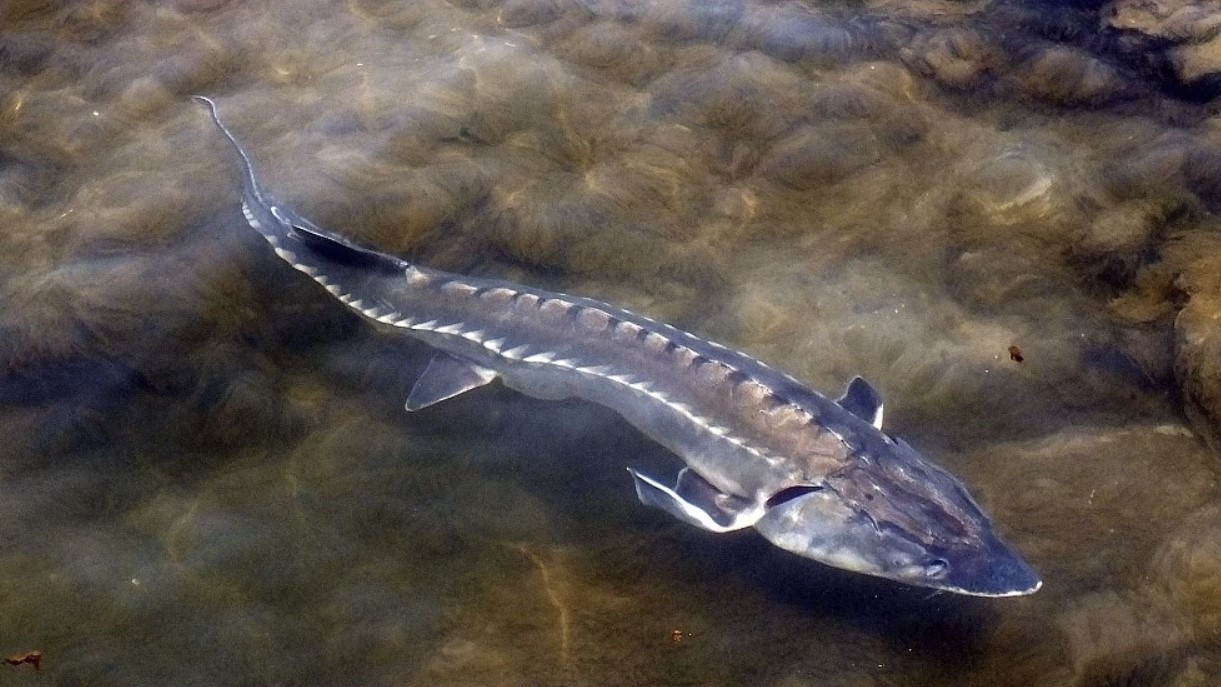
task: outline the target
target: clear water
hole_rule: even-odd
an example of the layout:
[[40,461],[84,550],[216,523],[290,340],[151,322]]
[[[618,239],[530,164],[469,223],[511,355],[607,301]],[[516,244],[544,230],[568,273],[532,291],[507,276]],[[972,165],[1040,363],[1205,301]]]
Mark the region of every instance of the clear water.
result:
[[[64,2],[13,0],[0,6],[0,653],[43,652],[42,666],[0,664],[3,685],[1213,685],[1221,678],[1221,510],[1208,400],[1215,385],[1221,150],[1209,92],[1209,14],[1169,4],[1069,5],[928,2],[508,1]],[[256,159],[268,187],[319,224],[433,266],[604,298],[743,349],[833,394],[856,373],[885,392],[889,427],[967,481],[1003,533],[1045,576],[1035,596],[991,601],[929,593],[822,567],[778,551],[750,532],[715,537],[636,504],[625,465],[667,474],[677,460],[599,406],[535,401],[494,386],[409,416],[400,408],[429,351],[368,327],[276,258],[242,220],[234,162],[189,94],[212,95]]]

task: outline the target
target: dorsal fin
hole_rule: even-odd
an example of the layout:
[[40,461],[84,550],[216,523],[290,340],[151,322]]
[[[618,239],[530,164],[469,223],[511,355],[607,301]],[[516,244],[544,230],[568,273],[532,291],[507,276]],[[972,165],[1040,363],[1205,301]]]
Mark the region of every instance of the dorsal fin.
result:
[[883,416],[883,402],[880,393],[860,377],[856,376],[849,383],[844,393],[837,401],[838,405],[868,422],[880,430],[882,426]]
[[[214,101],[204,96],[191,96],[194,100],[205,105],[214,124],[227,139],[238,156],[243,172],[243,206],[249,222],[275,246],[278,240],[291,239],[325,260],[341,265],[385,272],[400,272],[409,267],[409,263],[396,257],[363,247],[337,234],[320,228],[283,205],[261,189],[255,174],[254,167],[249,155],[235,136],[221,121]],[[291,251],[291,246],[284,245],[279,247]]]
[[294,214],[285,214],[281,208],[275,207],[272,211],[279,219],[291,228],[289,235],[314,253],[330,261],[348,266],[391,272],[403,271],[410,263],[393,256],[360,246],[343,237],[320,228]]

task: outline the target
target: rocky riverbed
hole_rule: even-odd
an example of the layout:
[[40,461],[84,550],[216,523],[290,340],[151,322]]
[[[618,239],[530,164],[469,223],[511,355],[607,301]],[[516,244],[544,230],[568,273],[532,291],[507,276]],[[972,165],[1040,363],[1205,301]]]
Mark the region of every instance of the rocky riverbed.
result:
[[[3,684],[726,685],[1211,685],[1221,678],[1221,505],[1215,448],[1221,431],[1221,128],[1221,23],[1216,2],[904,2],[820,3],[753,0],[417,0],[289,0],[277,3],[10,0],[0,5],[0,570],[0,675]],[[824,568],[773,548],[752,533],[708,536],[637,504],[625,466],[669,474],[677,461],[608,411],[578,402],[539,402],[493,386],[411,415],[401,405],[430,352],[365,324],[275,257],[243,220],[233,159],[190,94],[214,97],[277,196],[320,225],[423,264],[601,298],[739,348],[834,396],[857,373],[885,394],[887,427],[966,481],[1004,535],[1042,572],[1046,587],[1031,597],[987,601],[927,592]]]

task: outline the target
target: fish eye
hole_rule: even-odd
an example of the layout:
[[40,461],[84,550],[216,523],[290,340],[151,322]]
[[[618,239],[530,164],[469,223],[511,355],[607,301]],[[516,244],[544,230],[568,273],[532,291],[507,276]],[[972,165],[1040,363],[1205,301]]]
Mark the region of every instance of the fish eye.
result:
[[925,563],[924,568],[924,573],[926,577],[933,578],[939,578],[943,576],[949,571],[950,566],[947,560],[939,558],[934,558]]
[[766,501],[766,508],[773,508],[803,495],[823,490],[823,485],[808,484],[806,485],[798,485],[786,488],[776,493]]

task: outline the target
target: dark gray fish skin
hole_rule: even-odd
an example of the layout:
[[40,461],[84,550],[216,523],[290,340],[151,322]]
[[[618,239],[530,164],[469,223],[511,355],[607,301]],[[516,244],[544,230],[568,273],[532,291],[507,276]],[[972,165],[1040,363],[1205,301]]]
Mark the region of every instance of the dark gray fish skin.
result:
[[213,101],[196,95],[235,151],[242,166],[243,215],[286,262],[313,278],[341,301],[373,321],[399,329],[441,350],[414,388],[406,406],[413,411],[499,378],[509,387],[543,400],[578,397],[615,409],[634,426],[682,458],[687,465],[672,488],[631,470],[639,498],[695,526],[719,532],[753,526],[777,546],[834,566],[927,587],[980,596],[1011,596],[1035,592],[1042,583],[1032,569],[994,533],[990,522],[957,479],[880,430],[882,408],[879,394],[858,377],[838,403],[745,354],[600,301],[551,292],[503,281],[467,277],[425,268],[357,245],[302,218],[260,188],[249,155],[220,121]]

